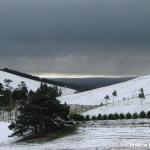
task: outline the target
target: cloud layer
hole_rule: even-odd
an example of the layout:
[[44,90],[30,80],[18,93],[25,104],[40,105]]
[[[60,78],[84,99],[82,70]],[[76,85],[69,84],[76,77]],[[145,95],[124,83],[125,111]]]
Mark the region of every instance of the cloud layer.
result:
[[144,0],[96,0],[41,0],[0,0],[0,61],[1,67],[10,67],[24,71],[33,72],[39,72],[82,73],[105,74],[136,74],[138,75],[150,73],[150,13],[150,1]]

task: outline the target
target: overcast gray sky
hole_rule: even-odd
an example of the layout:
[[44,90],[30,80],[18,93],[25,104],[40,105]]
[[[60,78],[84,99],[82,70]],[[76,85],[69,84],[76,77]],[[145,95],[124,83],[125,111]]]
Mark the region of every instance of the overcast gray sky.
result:
[[127,74],[134,75],[150,74],[150,0],[0,0],[0,67],[7,67],[29,72],[47,72],[70,73],[83,73],[96,74],[119,75]]

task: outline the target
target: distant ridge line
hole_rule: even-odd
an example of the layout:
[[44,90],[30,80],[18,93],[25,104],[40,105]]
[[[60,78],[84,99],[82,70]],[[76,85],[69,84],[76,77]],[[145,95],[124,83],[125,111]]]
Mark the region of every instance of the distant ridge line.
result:
[[56,81],[48,79],[41,78],[30,74],[26,73],[11,69],[7,68],[2,68],[4,69],[0,69],[2,71],[12,74],[22,77],[33,80],[41,82],[48,84],[53,84],[55,86],[59,86],[68,88],[72,89],[71,85],[63,83],[63,82]]

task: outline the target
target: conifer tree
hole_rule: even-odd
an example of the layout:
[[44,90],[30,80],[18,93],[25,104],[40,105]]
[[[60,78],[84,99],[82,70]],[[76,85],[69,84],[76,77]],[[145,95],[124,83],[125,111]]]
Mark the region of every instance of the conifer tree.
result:
[[117,95],[117,91],[115,89],[112,94],[113,98],[113,107],[114,105],[114,97],[118,96]]
[[143,104],[142,101],[144,98],[145,100],[145,96],[143,88],[140,89],[139,97],[141,102],[141,106]]
[[140,118],[146,118],[147,116],[145,112],[143,111],[141,111],[141,113],[139,115]]
[[126,115],[126,119],[132,119],[132,117],[131,113],[128,112]]
[[9,118],[11,121],[12,117],[12,113],[13,105],[12,93],[13,87],[10,85],[13,81],[10,79],[5,79],[4,82],[5,89],[4,92],[4,96],[5,100],[4,100],[6,105],[5,109],[6,107],[6,112],[7,110],[9,114]]
[[106,102],[106,107],[108,103],[109,98],[110,99],[109,95],[106,95],[104,98]]
[[133,115],[133,119],[137,119],[139,117],[137,113],[134,113]]
[[121,120],[124,119],[125,119],[125,115],[122,113],[119,115]]
[[4,117],[4,112],[6,105],[4,95],[4,88],[2,84],[0,82],[0,110],[1,110],[3,114],[3,119]]
[[147,114],[147,118],[150,119],[150,111],[148,111]]
[[61,104],[56,98],[58,95],[58,89],[55,87],[49,87],[45,84],[41,84],[40,88],[35,92],[31,91],[28,93],[27,97],[23,100],[18,109],[19,113],[15,122],[11,123],[12,124],[8,127],[15,132],[11,135],[14,136],[20,136],[25,135],[28,133],[36,135],[44,134],[60,129],[64,128],[69,120],[70,120],[69,115],[69,111],[70,107],[66,104]]

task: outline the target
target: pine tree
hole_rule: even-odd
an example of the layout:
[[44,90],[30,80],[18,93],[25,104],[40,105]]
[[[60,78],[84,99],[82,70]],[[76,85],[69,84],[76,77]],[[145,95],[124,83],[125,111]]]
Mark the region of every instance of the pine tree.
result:
[[2,84],[0,82],[0,109],[3,113],[3,119],[4,117],[4,112],[6,104],[5,103],[4,92],[4,88]]
[[4,92],[4,96],[5,100],[4,100],[6,105],[5,109],[6,109],[7,112],[8,110],[9,116],[10,121],[12,118],[12,112],[14,101],[13,103],[12,94],[13,87],[10,85],[13,81],[10,79],[5,79],[4,82],[5,89]]
[[141,106],[142,104],[142,99],[145,99],[145,96],[143,88],[140,89],[139,97],[141,101]]
[[125,115],[122,113],[119,115],[121,120],[124,119],[125,119]]
[[12,123],[9,127],[9,129],[13,130],[15,132],[11,135],[14,136],[20,136],[25,135],[28,133],[36,135],[38,135],[42,133],[49,133],[49,132],[64,128],[66,123],[70,120],[69,116],[69,112],[70,108],[67,104],[61,104],[56,98],[58,94],[57,88],[55,87],[49,87],[45,84],[41,84],[40,88],[35,92],[31,91],[28,94],[27,98],[25,98],[19,106],[18,111],[19,111],[19,115],[17,117],[16,121]]
[[117,91],[115,89],[112,94],[112,95],[116,97],[117,95]]
[[3,93],[4,88],[2,83],[0,83],[0,95],[4,94]]
[[112,94],[113,98],[113,107],[114,105],[114,97],[118,96],[117,95],[117,91],[115,89]]
[[95,121],[97,119],[96,116],[92,116],[92,120]]
[[108,118],[108,117],[105,113],[102,118],[103,120],[107,120]]
[[90,120],[90,116],[88,115],[85,116],[85,121],[89,121]]
[[17,106],[21,104],[22,102],[23,104],[23,101],[27,98],[28,94],[28,90],[26,85],[25,82],[21,81],[19,85],[18,83],[18,87],[15,89],[14,90],[12,93],[12,97],[14,104],[15,118],[16,120],[17,114]]
[[145,112],[143,111],[141,111],[141,113],[139,115],[140,118],[146,118],[147,116]]
[[97,118],[98,120],[102,120],[102,115],[100,114],[98,114]]
[[109,114],[108,117],[109,120],[114,120],[114,115],[113,114]]
[[126,115],[126,119],[132,119],[132,117],[131,113],[127,113]]
[[116,120],[119,119],[119,114],[115,113],[114,116],[115,121]]
[[12,87],[10,85],[13,81],[10,79],[5,79],[4,81],[4,85],[6,89],[12,90]]
[[150,119],[150,111],[148,111],[147,114],[147,118]]
[[104,98],[106,102],[106,107],[108,103],[109,98],[110,99],[109,95],[106,95]]
[[133,119],[137,119],[139,117],[137,113],[134,113],[133,115]]

